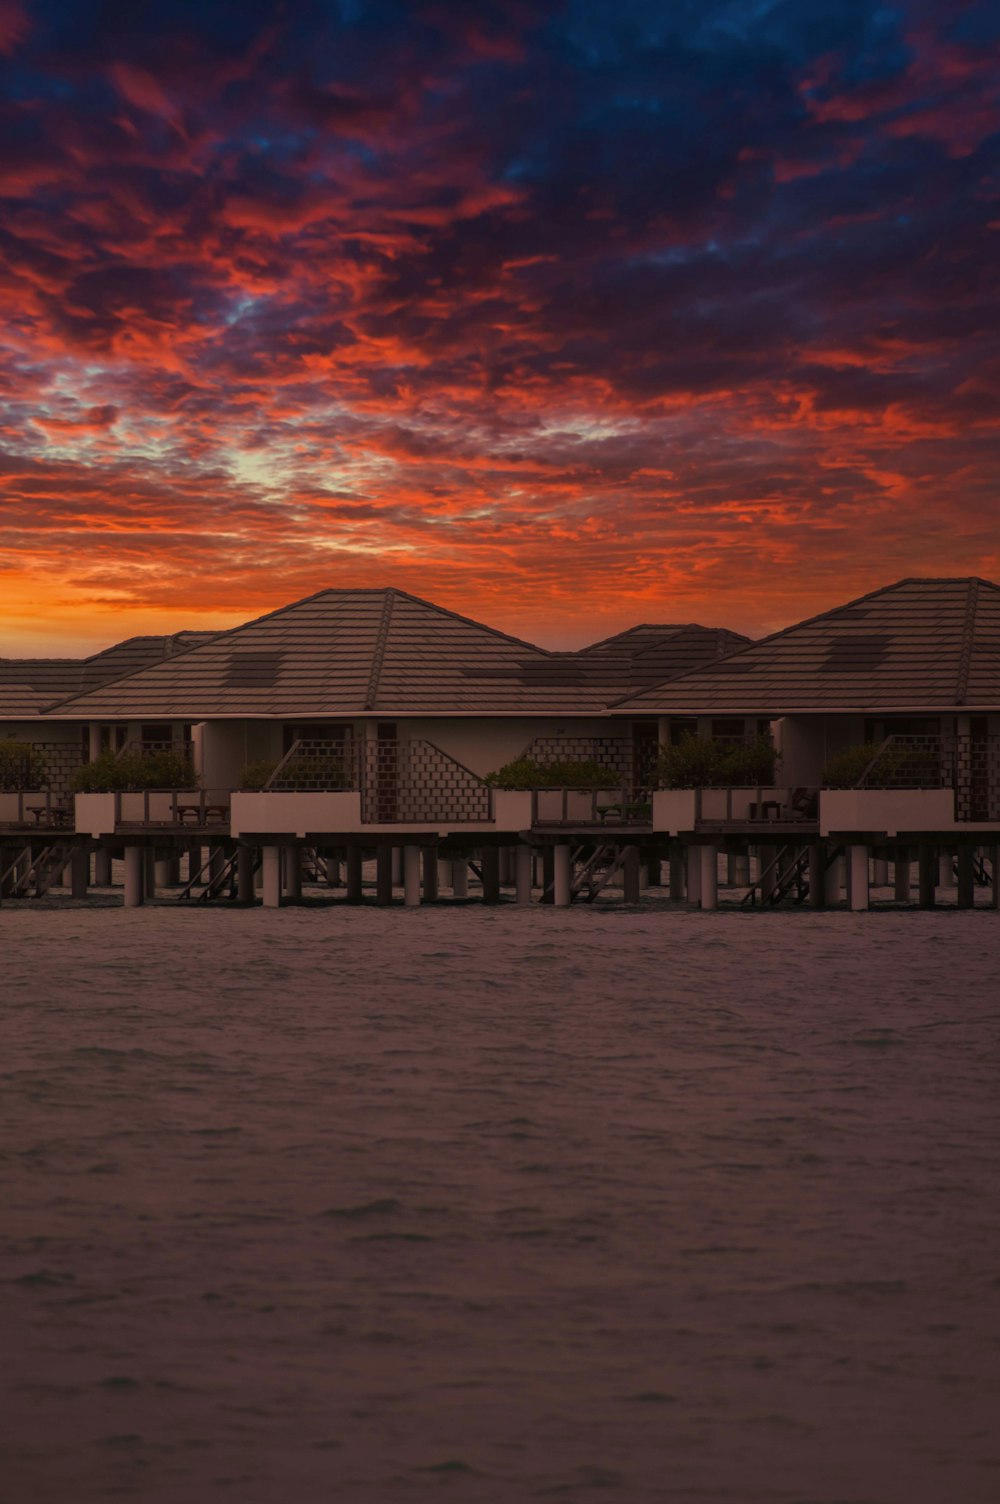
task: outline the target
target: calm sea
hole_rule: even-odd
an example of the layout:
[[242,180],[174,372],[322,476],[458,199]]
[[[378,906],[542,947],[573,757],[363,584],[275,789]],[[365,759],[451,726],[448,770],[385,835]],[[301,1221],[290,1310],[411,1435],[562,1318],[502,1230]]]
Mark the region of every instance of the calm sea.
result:
[[698,914],[649,901],[641,911],[480,909],[223,911],[6,906],[2,908],[0,1501],[5,1504],[375,1501],[684,1500],[771,1504],[993,1504],[1000,1496],[1000,914]]

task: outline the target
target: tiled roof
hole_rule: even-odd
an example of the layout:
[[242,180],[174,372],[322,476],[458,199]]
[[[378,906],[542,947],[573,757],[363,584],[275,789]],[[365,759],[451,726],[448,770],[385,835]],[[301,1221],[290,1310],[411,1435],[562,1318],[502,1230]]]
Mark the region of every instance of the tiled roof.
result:
[[206,641],[176,659],[158,663],[53,707],[50,713],[61,718],[152,719],[236,716],[314,719],[326,716],[441,714],[595,714],[633,688],[717,655],[722,640],[734,635],[700,627],[657,628],[627,651],[613,640],[581,653],[552,653],[396,589],[352,590],[326,590]]
[[620,683],[622,687],[618,694],[640,691],[713,661],[751,643],[750,638],[727,629],[703,627],[697,624],[647,625],[634,627],[582,650],[580,655],[592,663],[602,663],[616,672],[608,678],[610,697],[615,698],[614,683]]
[[78,682],[80,660],[47,659],[43,660],[22,660],[0,659],[0,719],[11,720],[33,718],[56,699],[72,693]]
[[0,659],[0,719],[12,720],[35,717],[53,704],[175,655],[210,639],[215,633],[183,631],[168,636],[156,635],[134,637],[83,659]]
[[1000,586],[977,578],[921,579],[906,579],[740,649],[710,666],[628,698],[614,708],[623,712],[669,713],[728,712],[775,716],[800,709],[817,711],[1000,708]]
[[587,680],[583,670],[568,674],[541,649],[395,589],[326,590],[215,637],[177,659],[155,665],[54,708],[53,714],[78,718],[149,718],[233,716],[314,718],[327,715],[516,712],[560,708],[574,703],[574,691]]

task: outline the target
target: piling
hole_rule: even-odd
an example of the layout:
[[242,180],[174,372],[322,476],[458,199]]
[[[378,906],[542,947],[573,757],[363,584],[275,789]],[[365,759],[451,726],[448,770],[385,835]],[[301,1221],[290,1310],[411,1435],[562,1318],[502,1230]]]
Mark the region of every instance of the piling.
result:
[[714,912],[718,905],[718,850],[714,844],[709,843],[700,847],[699,890],[701,909]]
[[568,907],[571,900],[571,848],[566,842],[557,842],[553,849],[554,862],[553,883],[553,904],[558,907]]
[[516,900],[519,905],[529,905],[532,900],[533,854],[531,847],[524,845],[519,845],[515,851],[515,874]]
[[421,901],[421,849],[417,846],[409,844],[404,846],[402,858],[403,872],[404,904],[408,907],[418,907]]
[[272,844],[264,846],[262,853],[263,887],[263,905],[271,909],[280,907],[282,899],[282,886],[281,877],[282,855],[281,846]]
[[137,907],[142,905],[145,899],[145,872],[144,849],[139,846],[129,846],[125,848],[124,865],[124,902],[126,907]]

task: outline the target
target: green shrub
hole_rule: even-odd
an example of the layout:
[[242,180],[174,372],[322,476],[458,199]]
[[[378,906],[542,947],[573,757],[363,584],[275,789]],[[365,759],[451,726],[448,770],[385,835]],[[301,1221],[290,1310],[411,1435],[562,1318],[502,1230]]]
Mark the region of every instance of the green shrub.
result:
[[244,767],[241,777],[240,788],[244,791],[261,791],[279,764],[277,759],[265,759],[249,763]]
[[71,786],[74,792],[95,792],[193,789],[198,785],[192,762],[183,753],[167,749],[146,754],[136,751],[118,753],[108,750],[80,768],[74,776]]
[[514,760],[486,777],[484,781],[489,786],[506,790],[531,790],[557,788],[582,789],[614,789],[621,784],[621,775],[594,760],[561,759],[549,762],[542,762],[535,758],[525,756]]
[[352,788],[351,761],[339,752],[325,752],[313,754],[307,752],[298,754],[282,765],[278,759],[262,760],[245,765],[241,777],[241,788],[245,791],[262,791],[281,766],[274,787],[279,790],[292,791],[299,790],[334,791]]
[[14,738],[2,738],[0,742],[0,792],[16,792],[38,790],[47,787],[48,769],[44,754],[32,745]]
[[881,742],[867,742],[842,749],[829,758],[822,772],[822,786],[829,788],[855,788],[864,777],[864,788],[883,788],[891,786],[936,787],[940,785],[940,770],[937,756],[931,749],[889,745],[880,752]]
[[659,787],[670,788],[725,787],[749,787],[773,785],[778,754],[768,739],[763,735],[744,743],[732,743],[691,735],[661,750],[656,767]]

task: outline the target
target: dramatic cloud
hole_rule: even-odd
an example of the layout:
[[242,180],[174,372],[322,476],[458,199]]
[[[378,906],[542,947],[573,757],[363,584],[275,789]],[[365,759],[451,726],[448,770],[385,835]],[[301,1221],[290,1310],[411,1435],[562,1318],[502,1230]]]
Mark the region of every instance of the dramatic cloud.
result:
[[0,306],[0,652],[114,638],[139,629],[230,624],[324,585],[395,583],[552,644],[580,642],[639,620],[691,618],[762,631],[907,573],[1000,573],[997,477],[1000,17],[991,3],[746,0],[571,0],[557,7],[527,0],[303,3],[0,3]]

